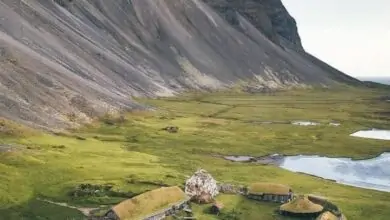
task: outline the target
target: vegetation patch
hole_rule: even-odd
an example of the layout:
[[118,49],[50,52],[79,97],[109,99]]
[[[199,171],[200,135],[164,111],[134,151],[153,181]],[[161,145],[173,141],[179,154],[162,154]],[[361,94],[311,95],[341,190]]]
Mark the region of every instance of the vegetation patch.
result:
[[[371,158],[390,150],[390,145],[384,141],[351,137],[350,134],[358,130],[374,128],[390,129],[389,119],[385,113],[382,117],[369,117],[378,113],[390,110],[390,102],[384,102],[378,98],[388,95],[388,91],[350,88],[333,90],[294,90],[277,92],[271,95],[263,94],[226,93],[186,95],[182,97],[141,100],[155,107],[157,111],[137,111],[124,114],[124,122],[107,123],[102,120],[76,130],[53,134],[46,134],[32,130],[19,130],[20,126],[6,121],[2,127],[14,127],[15,132],[0,134],[0,144],[22,146],[17,151],[0,152],[0,216],[10,220],[31,219],[78,219],[81,214],[76,210],[71,211],[65,207],[53,208],[56,204],[47,204],[35,201],[39,197],[80,207],[98,207],[102,205],[110,206],[138,194],[164,186],[182,186],[186,178],[199,168],[207,170],[219,181],[239,186],[259,182],[276,183],[289,186],[298,194],[306,194],[310,193],[322,195],[336,204],[349,219],[360,220],[366,219],[387,220],[390,215],[390,197],[388,193],[351,187],[303,174],[290,172],[274,166],[261,165],[254,163],[236,163],[211,155],[250,155],[256,158],[277,153],[281,155],[318,155],[330,157],[349,157],[355,159]],[[219,195],[216,199],[225,205],[219,216],[213,216],[206,212],[208,205],[196,205],[192,206],[195,216],[199,219],[221,219],[223,215],[234,210],[236,218],[248,220],[255,219],[272,220],[280,204],[250,200],[240,195]],[[294,120],[317,121],[322,125],[309,127],[278,123],[274,124],[248,123],[248,121],[296,121]],[[85,190],[85,196],[74,197],[68,194],[82,184],[90,184]],[[160,129],[171,125],[179,127],[181,132],[172,134]],[[329,122],[338,121],[342,126],[328,126]],[[109,190],[100,191],[107,184],[115,185]],[[114,193],[132,193],[127,196]],[[85,137],[81,141],[76,136]],[[277,217],[284,220],[289,217]],[[95,194],[93,189],[100,192]]]
[[135,195],[132,193],[127,193],[114,191],[113,188],[114,186],[110,184],[99,185],[87,184],[81,184],[78,186],[73,190],[69,192],[69,196],[77,198],[78,197],[89,197],[87,196],[102,197],[108,196],[115,197],[131,197]]

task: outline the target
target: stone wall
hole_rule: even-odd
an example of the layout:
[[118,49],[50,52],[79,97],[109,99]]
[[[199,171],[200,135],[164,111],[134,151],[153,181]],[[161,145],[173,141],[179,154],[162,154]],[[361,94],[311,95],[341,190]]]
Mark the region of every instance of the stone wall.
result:
[[188,206],[189,200],[185,200],[177,204],[172,206],[172,207],[165,209],[155,213],[148,217],[143,220],[160,220],[164,219],[168,216],[171,216],[182,210],[186,207]]
[[312,202],[320,205],[324,207],[324,210],[328,211],[337,216],[340,217],[342,214],[337,205],[336,205],[329,201],[328,200],[313,196],[308,196],[308,199]]
[[289,198],[289,196],[287,195],[279,195],[267,194],[259,195],[253,194],[249,194],[246,196],[250,199],[251,199],[259,201],[265,201],[274,202],[283,203],[288,202]]

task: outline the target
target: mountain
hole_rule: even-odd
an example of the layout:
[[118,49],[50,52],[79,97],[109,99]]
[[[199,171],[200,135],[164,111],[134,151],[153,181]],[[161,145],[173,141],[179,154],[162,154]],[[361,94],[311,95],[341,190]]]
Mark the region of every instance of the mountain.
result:
[[329,86],[341,83],[351,83],[360,84],[360,82],[340,72],[307,53],[303,49],[295,21],[288,13],[280,0],[78,0],[0,0],[0,117],[47,128],[60,128],[89,121],[91,117],[110,111],[142,107],[130,98],[144,95],[148,97],[175,95],[190,89],[203,90],[207,91],[231,87],[238,83],[260,89],[310,85]]
[[377,83],[385,84],[386,85],[390,85],[390,77],[358,77],[359,80],[364,81],[369,81]]

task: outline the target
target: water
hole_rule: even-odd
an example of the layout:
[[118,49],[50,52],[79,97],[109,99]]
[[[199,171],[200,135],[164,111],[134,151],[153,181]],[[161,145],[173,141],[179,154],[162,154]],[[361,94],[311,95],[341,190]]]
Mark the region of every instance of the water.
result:
[[383,130],[374,129],[370,130],[364,130],[356,132],[352,134],[351,135],[351,136],[364,138],[375,139],[386,140],[390,140],[390,130]]
[[376,158],[364,160],[355,161],[348,158],[331,158],[316,156],[295,156],[285,157],[283,161],[280,165],[281,168],[295,172],[300,172],[328,179],[333,180],[339,183],[363,188],[376,190],[390,192],[390,153],[384,153]]
[[315,126],[319,125],[319,123],[308,121],[296,121],[292,122],[293,125],[306,126]]

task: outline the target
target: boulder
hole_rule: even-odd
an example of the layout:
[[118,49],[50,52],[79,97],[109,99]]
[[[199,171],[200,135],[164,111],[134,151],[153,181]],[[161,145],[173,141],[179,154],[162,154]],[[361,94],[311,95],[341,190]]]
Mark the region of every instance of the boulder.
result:
[[169,126],[162,129],[163,130],[164,130],[170,133],[178,133],[179,129],[179,127],[175,126]]
[[214,197],[219,194],[217,183],[215,179],[206,171],[202,169],[200,169],[192,176],[188,179],[187,180],[185,186],[185,192],[192,200],[192,201],[203,204],[207,204],[213,202]]
[[211,214],[214,214],[219,215],[224,206],[224,204],[220,202],[216,202],[211,206],[210,210]]

